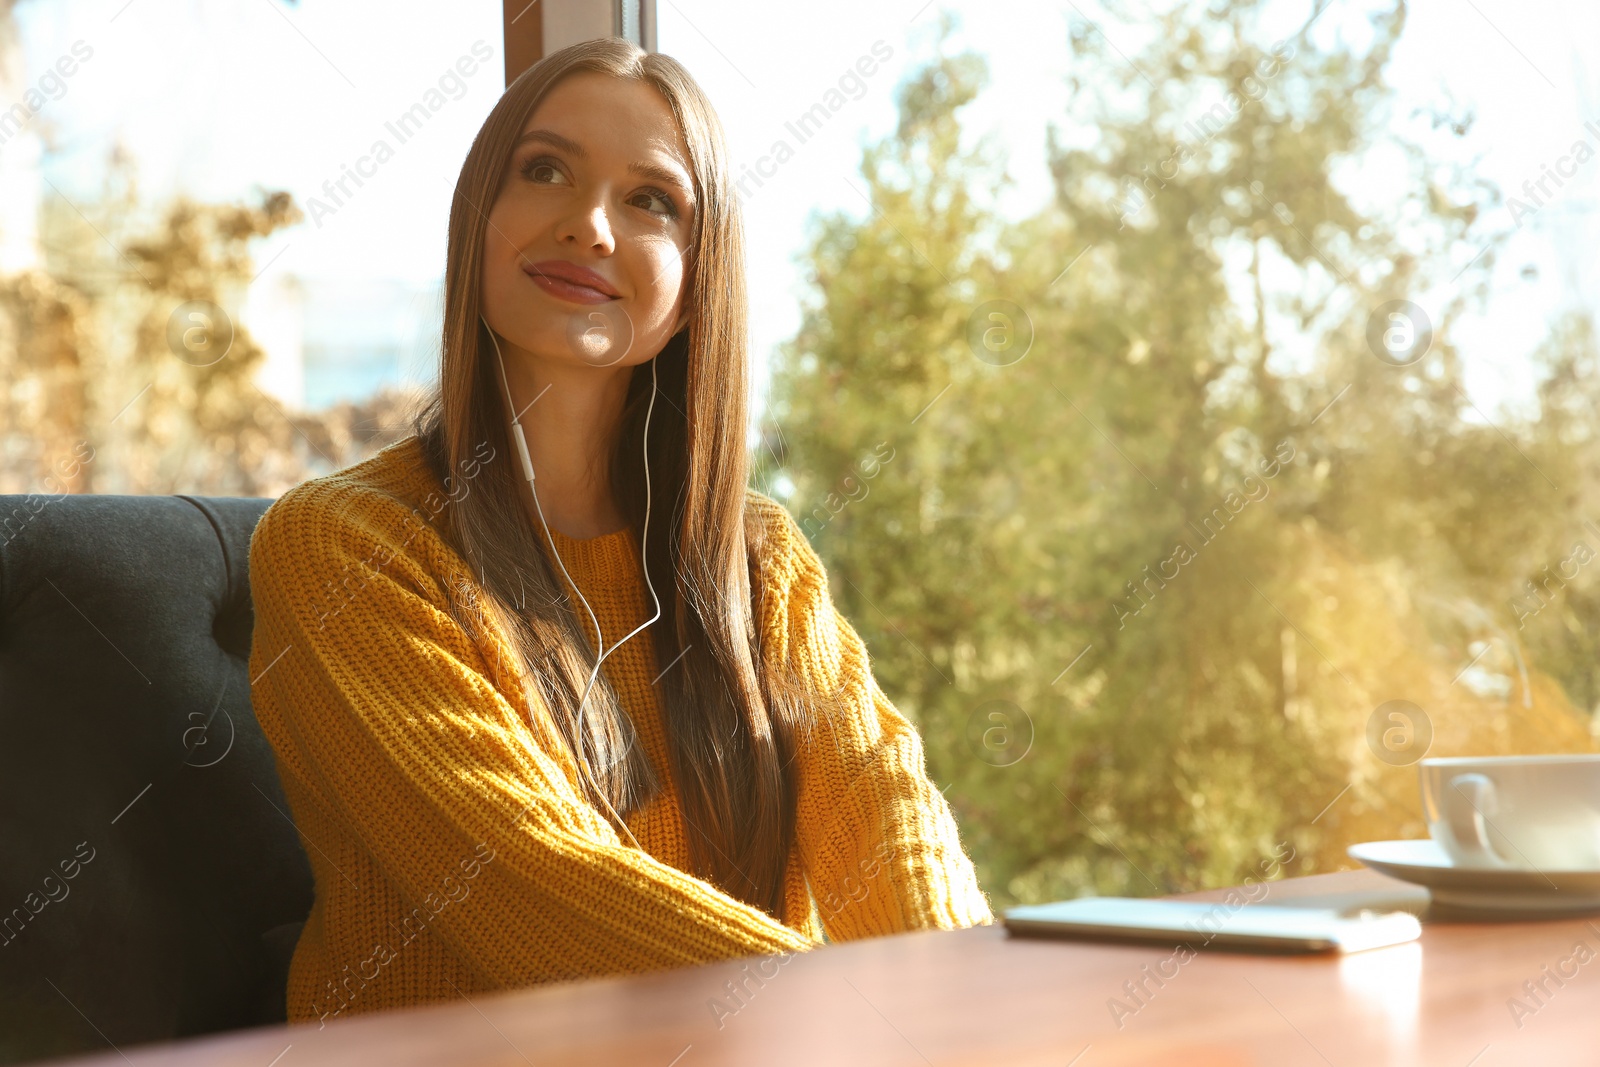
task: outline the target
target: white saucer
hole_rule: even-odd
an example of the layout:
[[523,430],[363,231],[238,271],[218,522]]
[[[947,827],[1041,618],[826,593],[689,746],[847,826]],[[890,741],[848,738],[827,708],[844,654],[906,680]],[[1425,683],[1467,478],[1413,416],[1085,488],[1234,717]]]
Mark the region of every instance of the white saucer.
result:
[[1443,849],[1432,839],[1367,842],[1348,847],[1350,857],[1389,876],[1428,888],[1434,904],[1476,911],[1542,914],[1600,912],[1600,870],[1548,871],[1467,868],[1455,866]]

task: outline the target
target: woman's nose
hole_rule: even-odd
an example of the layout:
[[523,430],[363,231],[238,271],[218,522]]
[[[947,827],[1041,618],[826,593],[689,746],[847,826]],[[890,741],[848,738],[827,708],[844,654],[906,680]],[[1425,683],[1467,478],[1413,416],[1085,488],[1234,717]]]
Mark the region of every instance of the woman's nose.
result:
[[596,200],[588,203],[564,220],[561,231],[558,235],[559,239],[609,255],[615,250],[615,241],[607,210],[603,202]]

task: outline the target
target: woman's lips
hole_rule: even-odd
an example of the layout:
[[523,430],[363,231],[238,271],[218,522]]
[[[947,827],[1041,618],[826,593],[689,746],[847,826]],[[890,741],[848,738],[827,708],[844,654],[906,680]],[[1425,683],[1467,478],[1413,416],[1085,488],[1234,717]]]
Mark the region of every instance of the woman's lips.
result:
[[556,297],[570,302],[590,305],[608,302],[619,297],[610,285],[598,274],[580,266],[564,261],[542,261],[538,263],[524,265],[523,269],[540,288]]

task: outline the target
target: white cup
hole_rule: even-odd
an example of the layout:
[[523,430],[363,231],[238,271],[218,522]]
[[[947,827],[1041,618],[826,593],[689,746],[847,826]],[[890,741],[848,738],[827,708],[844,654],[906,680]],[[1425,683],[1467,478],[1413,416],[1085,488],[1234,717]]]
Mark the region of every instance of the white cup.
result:
[[1425,816],[1431,837],[1445,850],[1455,865],[1463,868],[1565,871],[1600,870],[1600,754],[1430,758],[1422,760],[1419,767]]

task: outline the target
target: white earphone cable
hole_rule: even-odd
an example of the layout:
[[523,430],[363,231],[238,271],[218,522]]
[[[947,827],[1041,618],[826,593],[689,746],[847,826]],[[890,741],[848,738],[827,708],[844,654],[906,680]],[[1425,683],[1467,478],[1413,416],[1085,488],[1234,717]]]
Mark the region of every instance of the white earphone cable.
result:
[[596,615],[562,561],[543,513],[535,482],[535,476],[524,432],[517,417],[497,336],[485,320],[484,325],[494,345],[508,409],[508,417],[524,474],[532,492],[535,506],[552,552],[563,575],[582,603],[594,627],[599,652],[578,705],[579,727],[577,731],[580,768],[618,825],[639,850],[644,849],[595,781],[584,750],[585,705],[604,661],[629,640],[657,621],[663,615],[659,597],[650,579],[646,547],[651,513],[652,495],[648,448],[648,434],[658,387],[656,363],[652,358],[652,392],[646,415],[643,437],[643,454],[646,494],[646,510],[640,542],[641,565],[645,582],[655,607],[655,614],[607,650]]

